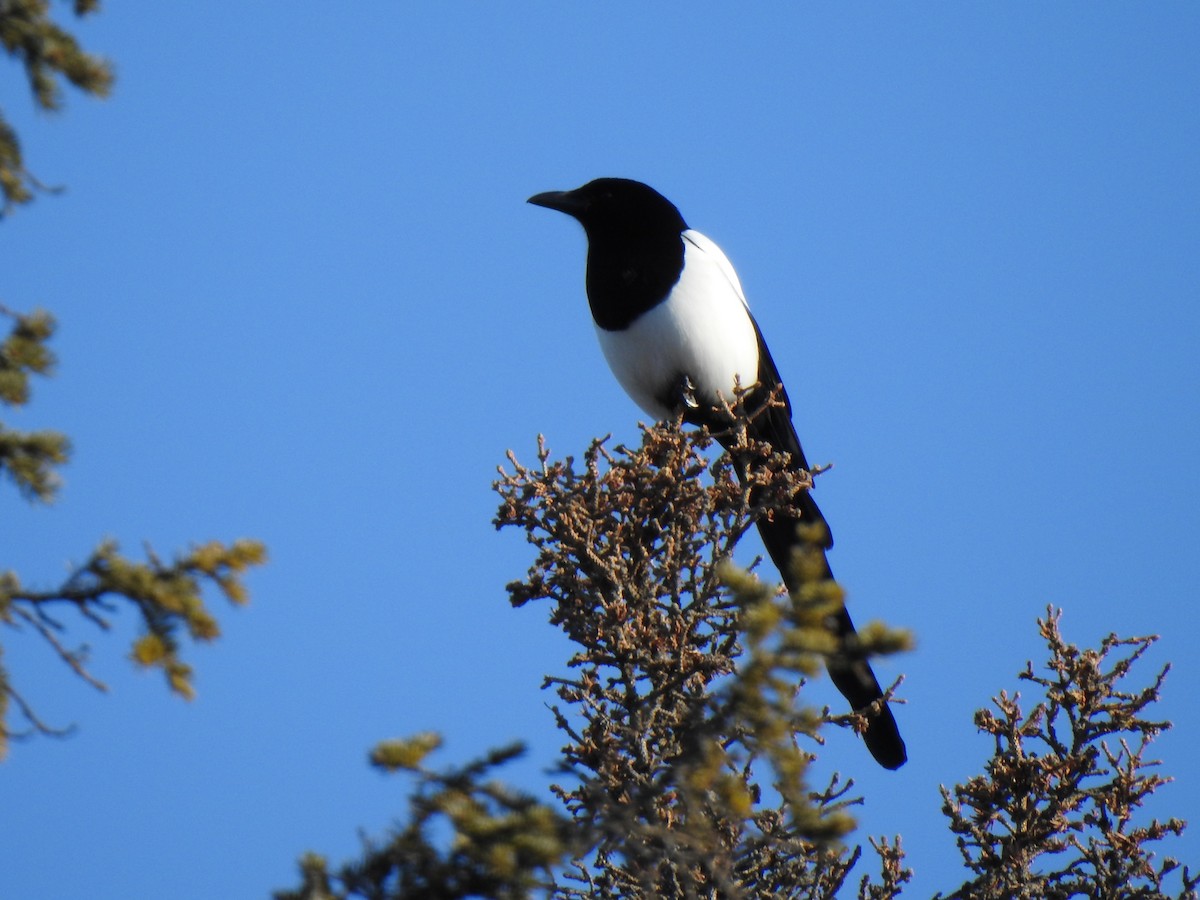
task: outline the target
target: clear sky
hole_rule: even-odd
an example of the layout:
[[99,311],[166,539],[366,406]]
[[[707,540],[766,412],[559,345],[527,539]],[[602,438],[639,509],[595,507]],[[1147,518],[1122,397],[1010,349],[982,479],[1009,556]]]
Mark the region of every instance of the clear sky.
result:
[[[6,666],[49,721],[80,727],[72,740],[18,743],[0,769],[3,898],[252,897],[295,883],[294,858],[311,848],[341,861],[401,813],[406,784],[368,769],[365,754],[376,740],[432,728],[446,734],[448,762],[522,736],[532,748],[511,779],[540,790],[559,744],[539,679],[562,668],[567,648],[537,604],[512,611],[503,590],[533,559],[519,535],[493,531],[491,480],[508,447],[530,460],[540,431],[557,455],[579,454],[595,434],[635,441],[639,413],[606,371],[583,297],[584,236],[570,220],[523,203],[528,195],[614,174],[652,183],[731,256],[790,392],[809,459],[835,465],[816,493],[839,539],[832,558],[858,621],[880,618],[915,630],[919,649],[880,671],[907,676],[898,715],[912,761],[897,774],[880,771],[851,736],[834,736],[821,762],[854,778],[865,797],[863,834],[901,834],[917,873],[911,897],[956,887],[962,874],[937,789],[974,775],[990,750],[971,714],[1043,653],[1033,620],[1055,603],[1068,638],[1092,644],[1106,633],[1163,635],[1150,662],[1173,665],[1160,713],[1176,726],[1155,748],[1176,782],[1162,791],[1154,810],[1195,819],[1200,811],[1198,584],[1200,397],[1200,4],[922,4],[352,4],[343,9],[266,0],[221,13],[204,4],[111,4],[79,34],[117,64],[116,94],[105,103],[72,96],[64,116],[33,114],[18,67],[5,65],[0,96],[38,178],[70,187],[0,222],[0,301],[14,308],[48,307],[61,319],[59,372],[9,425],[64,429],[77,447],[56,507],[30,509],[5,485],[0,565],[48,587],[105,535],[167,553],[193,540],[261,537],[272,563],[251,577],[252,606],[219,610],[225,638],[193,653],[199,698],[187,705],[125,659],[131,616],[110,637],[78,629],[112,694],[96,695],[30,639],[5,631]],[[1164,851],[1200,865],[1200,825]],[[825,679],[811,696],[841,704]]]

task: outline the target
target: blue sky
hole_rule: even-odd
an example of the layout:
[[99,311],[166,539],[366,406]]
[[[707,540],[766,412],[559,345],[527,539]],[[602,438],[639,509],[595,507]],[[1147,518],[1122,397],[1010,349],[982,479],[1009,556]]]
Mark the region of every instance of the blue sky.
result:
[[[14,308],[49,307],[60,319],[58,372],[9,425],[64,429],[77,447],[57,506],[29,509],[8,489],[0,565],[48,586],[104,536],[167,553],[191,541],[256,536],[270,545],[271,565],[251,577],[252,606],[220,611],[225,638],[193,653],[199,698],[186,705],[124,659],[130,616],[109,637],[79,630],[112,694],[94,694],[27,637],[5,633],[5,665],[48,720],[79,725],[72,740],[19,743],[0,767],[1,897],[257,896],[294,883],[294,858],[309,848],[342,860],[402,811],[405,783],[370,771],[364,755],[376,740],[432,728],[445,734],[449,761],[522,736],[532,748],[511,779],[539,790],[559,745],[539,679],[561,669],[568,648],[537,605],[511,610],[502,587],[532,560],[519,535],[493,532],[490,481],[507,448],[530,460],[540,431],[557,455],[578,454],[595,434],[635,441],[639,413],[607,373],[583,295],[584,236],[570,221],[523,204],[530,194],[616,174],[652,183],[731,256],[789,389],[809,459],[836,463],[816,494],[839,539],[833,558],[856,617],[912,627],[920,646],[881,675],[907,674],[899,718],[912,761],[897,774],[880,771],[850,736],[833,736],[821,763],[853,777],[864,796],[862,834],[901,834],[916,874],[911,897],[955,888],[962,875],[937,790],[976,773],[990,748],[970,716],[1042,653],[1033,620],[1050,604],[1063,607],[1066,636],[1090,644],[1109,632],[1163,635],[1150,662],[1173,665],[1160,713],[1176,725],[1156,748],[1174,782],[1156,800],[1157,813],[1195,818],[1200,809],[1200,661],[1196,656],[1200,299],[1200,7],[1193,4],[632,5],[355,4],[353,15],[269,0],[220,14],[195,4],[113,4],[79,30],[86,45],[116,61],[116,94],[103,103],[72,96],[64,116],[34,114],[15,65],[0,80],[0,106],[22,134],[29,166],[44,181],[69,185],[1,223],[0,301]],[[1200,864],[1200,827],[1164,851]],[[817,701],[840,702],[824,679],[810,688]]]

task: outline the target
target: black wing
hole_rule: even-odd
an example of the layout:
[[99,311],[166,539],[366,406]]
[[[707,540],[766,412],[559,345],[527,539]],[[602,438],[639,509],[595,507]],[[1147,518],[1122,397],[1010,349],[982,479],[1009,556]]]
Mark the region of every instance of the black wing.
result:
[[[748,311],[758,340],[759,358],[758,386],[751,396],[764,402],[776,389],[784,405],[771,406],[755,420],[754,438],[770,443],[777,450],[789,453],[794,467],[806,470],[810,468],[792,421],[792,406],[776,366],[756,321]],[[821,522],[826,528],[828,538],[825,545],[827,549],[833,546],[832,532],[810,492],[805,492],[798,500],[802,520],[806,524]]]

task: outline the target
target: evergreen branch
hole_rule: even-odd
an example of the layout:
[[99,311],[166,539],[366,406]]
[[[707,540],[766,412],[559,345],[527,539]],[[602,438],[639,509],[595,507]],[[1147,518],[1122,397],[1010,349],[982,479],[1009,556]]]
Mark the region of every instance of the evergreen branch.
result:
[[[92,97],[105,97],[110,93],[114,79],[112,65],[102,58],[84,51],[76,38],[49,17],[50,4],[44,0],[0,0],[0,47],[23,65],[34,101],[42,110],[55,111],[62,107],[62,80]],[[1,218],[16,205],[32,201],[35,190],[61,190],[46,187],[27,171],[15,130],[0,115],[0,193],[4,201],[0,209]],[[73,7],[75,14],[81,17],[99,10],[99,0],[75,0]]]
[[[214,541],[197,547],[166,564],[148,550],[149,562],[137,563],[120,555],[115,542],[105,542],[59,586],[48,590],[28,590],[12,572],[0,576],[0,622],[20,631],[22,624],[32,629],[77,676],[101,691],[107,687],[87,669],[87,648],[70,649],[58,635],[67,629],[49,611],[65,604],[102,629],[108,629],[108,616],[125,603],[139,611],[143,633],[133,642],[129,656],[136,665],[162,671],[171,690],[189,700],[194,696],[192,669],[182,658],[181,632],[195,642],[217,639],[220,627],[202,599],[206,583],[216,586],[233,604],[242,605],[249,599],[241,577],[251,567],[265,562],[265,549],[257,541],[239,540],[227,545]],[[41,726],[28,703],[19,699],[17,707],[38,732],[53,733],[52,729]],[[0,715],[0,751],[12,731]],[[13,697],[11,683],[4,681]]]
[[[995,753],[983,774],[943,792],[944,808],[964,862],[974,875],[946,900],[972,900],[976,898],[1165,897],[1165,880],[1179,865],[1169,857],[1157,865],[1149,845],[1184,830],[1185,823],[1178,819],[1144,821],[1141,809],[1147,798],[1169,780],[1151,771],[1158,763],[1144,757],[1152,740],[1171,723],[1143,718],[1142,712],[1158,699],[1167,667],[1160,670],[1149,685],[1131,692],[1122,686],[1132,669],[1158,638],[1106,636],[1097,650],[1082,650],[1063,639],[1059,626],[1061,612],[1050,608],[1038,624],[1050,654],[1042,675],[1029,662],[1019,677],[1038,686],[1046,697],[1026,714],[1018,696],[1003,692],[994,700],[995,710],[979,710],[975,724],[995,739]],[[1182,898],[1195,898],[1200,878],[1181,872]]]

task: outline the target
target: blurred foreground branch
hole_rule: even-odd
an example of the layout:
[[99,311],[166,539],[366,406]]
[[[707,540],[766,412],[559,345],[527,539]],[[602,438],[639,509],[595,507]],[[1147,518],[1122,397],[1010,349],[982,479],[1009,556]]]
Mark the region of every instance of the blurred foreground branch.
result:
[[[55,654],[81,678],[100,691],[108,688],[88,670],[89,647],[67,645],[65,613],[73,613],[106,631],[120,599],[135,607],[141,619],[142,634],[134,641],[129,656],[139,666],[162,670],[171,690],[189,700],[194,696],[191,667],[182,658],[181,635],[202,643],[219,637],[219,625],[203,601],[204,583],[215,585],[232,602],[241,606],[248,597],[241,575],[251,566],[265,562],[265,548],[256,541],[242,540],[226,546],[216,541],[195,548],[166,564],[148,550],[149,562],[139,564],[120,555],[114,542],[105,542],[57,588],[37,591],[25,588],[14,572],[0,572],[0,622],[17,631],[28,630],[42,638]],[[38,717],[31,702],[14,686],[7,671],[0,666],[0,759],[4,754],[9,739],[35,732],[59,737],[70,730],[48,726]],[[13,730],[7,718],[10,700],[30,728]]]
[[[182,658],[181,635],[196,641],[211,641],[219,635],[218,623],[203,601],[204,586],[213,585],[233,603],[244,604],[248,596],[242,578],[248,568],[265,562],[266,549],[257,541],[243,540],[227,545],[215,541],[198,546],[166,563],[148,549],[146,562],[136,562],[120,555],[116,543],[106,540],[56,588],[36,590],[26,586],[16,572],[0,570],[0,622],[14,631],[34,633],[79,677],[99,690],[106,688],[88,669],[88,647],[68,638],[68,616],[76,616],[105,631],[121,605],[131,605],[139,613],[142,632],[132,645],[131,657],[138,665],[163,671],[171,690],[189,699],[193,694],[192,669]],[[54,332],[54,319],[42,311],[19,315],[0,306],[0,316],[12,320],[11,332],[0,344],[0,404],[16,408],[29,402],[32,375],[49,375],[56,360],[47,345]],[[18,432],[0,425],[0,470],[31,503],[51,503],[59,488],[58,468],[67,461],[70,447],[66,437],[54,431]],[[38,714],[24,687],[19,690],[9,672],[0,664],[0,759],[4,756],[10,739],[34,733],[61,736],[71,729],[48,725]],[[8,713],[15,711],[25,722],[25,727],[13,727]]]
[[[83,50],[76,38],[52,20],[48,0],[0,0],[0,45],[6,53],[22,64],[36,105],[44,111],[56,111],[62,107],[62,83],[64,79],[85,94],[97,97],[107,97],[113,82],[112,66],[106,61]],[[36,191],[53,191],[33,176],[26,168],[18,135],[0,111],[0,214],[1,218],[17,204],[29,203]],[[81,17],[99,10],[99,0],[74,0],[73,9],[76,15]]]
[[[219,636],[218,624],[203,602],[204,586],[214,585],[231,601],[241,605],[248,598],[242,578],[247,569],[265,561],[265,547],[247,539],[226,545],[214,541],[198,546],[166,564],[147,548],[148,562],[136,562],[119,555],[115,542],[105,541],[59,586],[46,590],[29,589],[15,572],[0,570],[0,622],[10,629],[35,633],[77,676],[98,689],[106,689],[88,668],[88,648],[68,638],[67,615],[76,615],[105,631],[118,607],[131,604],[140,615],[142,634],[134,641],[130,656],[138,665],[162,670],[172,691],[189,698],[193,695],[192,668],[183,661],[181,637],[208,642]],[[90,96],[106,97],[114,81],[110,63],[83,50],[75,37],[51,19],[49,0],[0,0],[0,48],[23,66],[35,104],[46,112],[61,108],[65,81]],[[59,469],[70,459],[69,438],[55,430],[17,431],[0,424],[0,471],[30,503],[52,503],[60,486]],[[32,376],[49,376],[56,359],[47,346],[56,326],[48,312],[16,313],[0,304],[0,317],[11,322],[11,329],[0,345],[0,404],[11,409],[28,403]],[[0,216],[33,198],[35,191],[58,190],[42,184],[26,167],[17,134],[0,110]],[[48,725],[0,664],[0,759],[5,755],[11,738],[33,733],[61,735],[71,730]],[[72,0],[73,13],[81,18],[99,10],[99,0]],[[28,727],[13,729],[9,714],[14,709]]]
[[[515,898],[528,896],[533,889],[549,885],[550,869],[560,861],[568,836],[565,821],[548,806],[523,793],[485,779],[494,769],[524,753],[520,744],[493,751],[461,767],[439,772],[425,768],[424,757],[441,745],[437,735],[425,734],[408,739],[382,742],[372,753],[372,764],[383,770],[409,772],[417,782],[409,801],[409,820],[383,843],[364,840],[363,859],[343,866],[336,874],[330,873],[324,857],[308,853],[301,861],[302,884],[297,890],[276,892],[276,900],[331,900],[350,897],[461,898],[472,897]],[[452,835],[447,842],[438,830]]]

